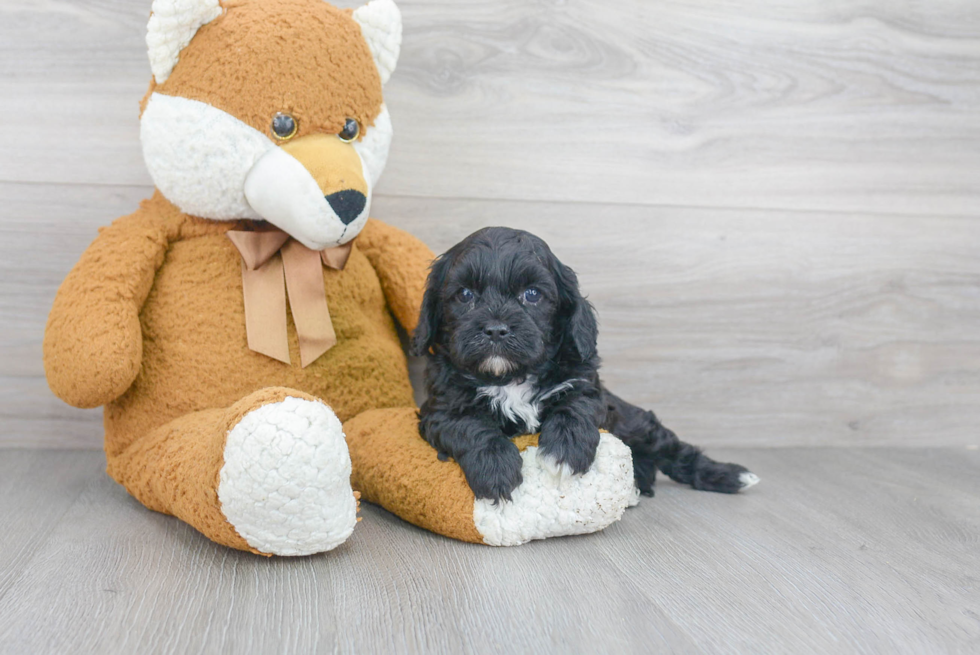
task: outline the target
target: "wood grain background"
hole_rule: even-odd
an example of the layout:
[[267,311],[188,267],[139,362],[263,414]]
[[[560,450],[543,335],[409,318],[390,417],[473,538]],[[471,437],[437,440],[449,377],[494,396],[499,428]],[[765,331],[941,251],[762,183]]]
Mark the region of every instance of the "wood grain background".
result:
[[330,553],[311,557],[266,559],[218,546],[175,518],[147,511],[104,474],[104,458],[99,452],[11,451],[0,462],[0,553],[0,653],[223,653],[630,654],[889,654],[942,655],[976,653],[980,638],[980,583],[977,579],[980,526],[980,453],[947,449],[717,448],[718,457],[750,463],[765,482],[739,496],[696,492],[662,480],[656,494],[599,534],[535,542],[516,548],[491,548],[450,540],[408,525],[380,508],[364,504],[363,518],[349,541]]
[[[750,0],[401,1],[406,34],[399,67],[385,91],[397,133],[386,173],[378,189],[373,214],[420,236],[438,251],[487,223],[522,227],[542,235],[579,276],[600,313],[605,377],[614,391],[652,408],[690,441],[711,445],[965,445],[977,442],[980,419],[980,4],[966,0]],[[150,77],[143,43],[149,0],[5,0],[0,6],[0,421],[0,445],[26,447],[101,446],[100,414],[67,408],[48,392],[40,360],[41,333],[56,287],[100,226],[129,211],[152,190],[139,148],[137,106]]]

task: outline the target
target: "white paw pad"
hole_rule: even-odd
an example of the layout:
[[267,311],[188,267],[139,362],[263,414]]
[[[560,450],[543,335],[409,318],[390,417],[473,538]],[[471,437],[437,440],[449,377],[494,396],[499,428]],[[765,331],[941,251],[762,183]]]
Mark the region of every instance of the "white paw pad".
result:
[[741,490],[747,489],[759,483],[761,479],[753,473],[749,472],[744,472],[739,475],[739,481],[741,484]]
[[223,514],[250,546],[261,552],[279,555],[307,555],[330,550],[347,540],[356,524],[357,501],[350,486],[351,462],[340,421],[329,407],[321,403],[289,397],[280,402],[266,405],[248,413],[227,435],[218,491]]

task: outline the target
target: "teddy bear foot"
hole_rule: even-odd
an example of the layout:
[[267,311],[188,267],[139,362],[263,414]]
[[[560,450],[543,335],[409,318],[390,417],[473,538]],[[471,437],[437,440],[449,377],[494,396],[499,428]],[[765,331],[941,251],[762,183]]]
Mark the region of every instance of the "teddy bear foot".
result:
[[620,519],[626,508],[637,504],[639,495],[634,483],[631,452],[628,447],[613,435],[602,432],[594,464],[584,475],[573,475],[562,466],[555,466],[539,454],[538,446],[529,444],[521,451],[523,482],[513,493],[513,501],[504,503],[494,503],[486,499],[476,499],[474,507],[473,518],[485,544],[499,546],[514,546],[538,539],[595,532],[603,529]]
[[492,546],[514,546],[538,539],[599,532],[618,520],[628,507],[638,503],[639,491],[635,485],[631,451],[622,441],[602,431],[594,463],[586,474],[559,476],[543,466],[537,457],[538,439],[536,435],[523,435],[513,440],[521,453],[523,482],[512,492],[512,500],[496,503],[486,499],[476,499],[459,465],[452,460],[446,461],[419,435],[417,410],[413,408],[367,410],[344,425],[354,466],[353,483],[367,502],[378,504],[410,523],[455,539]]
[[248,545],[261,553],[287,556],[308,555],[331,550],[346,541],[354,529],[357,519],[357,499],[350,485],[351,462],[341,423],[331,409],[320,402],[287,396],[281,401],[264,405],[247,413],[227,434],[217,493],[222,513]]

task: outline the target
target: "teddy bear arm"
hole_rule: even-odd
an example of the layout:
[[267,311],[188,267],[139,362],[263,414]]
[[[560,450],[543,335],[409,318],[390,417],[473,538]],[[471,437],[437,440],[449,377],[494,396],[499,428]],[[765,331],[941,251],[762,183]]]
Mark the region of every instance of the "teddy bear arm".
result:
[[386,300],[396,319],[409,332],[414,330],[418,321],[428,270],[435,256],[431,250],[417,238],[401,230],[370,218],[357,240],[357,246],[369,260],[379,277]]
[[49,386],[56,395],[73,406],[87,408],[103,405],[121,396],[137,377],[142,357],[142,335],[139,312],[152,286],[157,269],[162,265],[169,241],[164,227],[138,212],[103,228],[68,275],[57,292],[47,323],[43,343],[44,365]]

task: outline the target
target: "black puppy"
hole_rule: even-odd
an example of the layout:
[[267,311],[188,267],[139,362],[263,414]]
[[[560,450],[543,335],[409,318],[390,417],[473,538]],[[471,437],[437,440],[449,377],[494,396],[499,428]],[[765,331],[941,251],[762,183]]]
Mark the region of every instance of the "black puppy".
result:
[[592,305],[580,295],[575,273],[555,257],[544,241],[527,232],[505,228],[485,228],[467,237],[435,261],[429,276],[420,319],[411,344],[416,355],[428,355],[426,378],[428,399],[420,408],[420,434],[439,451],[440,459],[455,458],[477,498],[508,499],[522,480],[521,455],[509,437],[540,431],[538,457],[553,472],[579,474],[588,471],[595,457],[601,428],[612,432],[631,448],[637,487],[646,495],[652,495],[657,468],[674,480],[704,490],[734,493],[759,481],[742,466],[715,462],[665,428],[652,412],[633,406],[604,389],[598,377],[597,324]]

